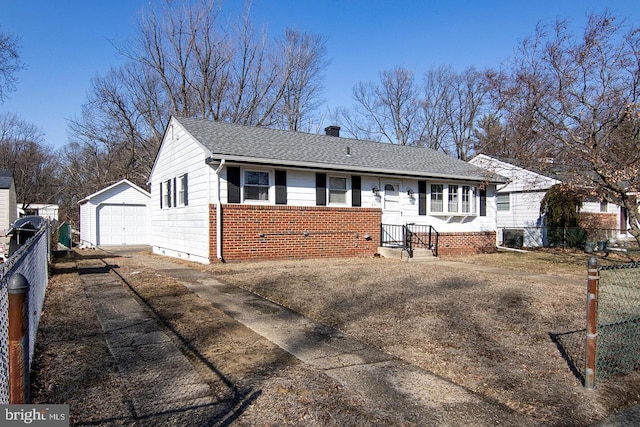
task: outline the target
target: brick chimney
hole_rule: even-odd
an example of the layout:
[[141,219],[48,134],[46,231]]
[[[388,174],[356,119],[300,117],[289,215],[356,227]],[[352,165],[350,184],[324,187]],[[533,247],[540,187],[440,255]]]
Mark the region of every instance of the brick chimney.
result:
[[341,127],[332,125],[330,126],[325,127],[325,132],[327,136],[332,136],[339,137],[340,128]]

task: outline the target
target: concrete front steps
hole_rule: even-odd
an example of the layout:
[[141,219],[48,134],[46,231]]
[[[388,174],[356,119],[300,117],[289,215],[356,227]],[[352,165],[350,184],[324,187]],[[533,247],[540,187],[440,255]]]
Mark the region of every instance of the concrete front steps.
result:
[[432,251],[428,249],[413,249],[413,257],[409,257],[408,251],[403,248],[397,247],[384,247],[380,246],[377,252],[381,256],[386,258],[395,259],[399,259],[406,262],[428,262],[437,261],[441,258],[434,256]]

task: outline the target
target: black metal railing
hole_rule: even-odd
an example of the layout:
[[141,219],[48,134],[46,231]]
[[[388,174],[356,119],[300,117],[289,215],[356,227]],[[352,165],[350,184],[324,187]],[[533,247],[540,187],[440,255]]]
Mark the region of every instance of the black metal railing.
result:
[[419,248],[430,249],[434,256],[438,256],[438,242],[439,234],[431,225],[423,225],[411,224],[401,225],[381,224],[380,242],[380,246],[403,248],[408,252],[410,258],[413,256],[413,250]]
[[380,237],[380,246],[393,247],[398,247],[402,248],[405,247],[406,240],[405,237],[405,226],[401,225],[380,224],[381,228]]

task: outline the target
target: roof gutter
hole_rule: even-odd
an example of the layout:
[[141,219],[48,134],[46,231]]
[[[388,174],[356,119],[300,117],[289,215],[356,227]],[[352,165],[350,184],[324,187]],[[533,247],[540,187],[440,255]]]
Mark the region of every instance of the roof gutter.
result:
[[[392,169],[372,169],[371,167],[334,164],[330,163],[310,162],[293,161],[252,157],[219,154],[210,156],[211,161],[225,159],[230,162],[270,165],[286,166],[307,169],[317,169],[360,172],[375,175],[390,175],[399,176],[398,170]],[[408,177],[419,178],[443,179],[465,181],[488,182],[492,184],[502,184],[508,182],[504,179],[499,179],[492,174],[482,177],[477,176],[472,178],[465,175],[456,175],[444,173],[426,173],[418,171],[409,171],[401,174]]]

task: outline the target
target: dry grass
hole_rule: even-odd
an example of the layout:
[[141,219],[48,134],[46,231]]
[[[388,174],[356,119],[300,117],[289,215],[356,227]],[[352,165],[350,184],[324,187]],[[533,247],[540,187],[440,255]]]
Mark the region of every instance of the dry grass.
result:
[[[595,390],[584,390],[580,380],[582,331],[585,327],[586,275],[587,256],[582,252],[540,251],[532,253],[502,253],[452,259],[435,263],[406,263],[385,259],[366,259],[269,262],[215,265],[210,267],[220,281],[246,288],[321,322],[325,323],[414,364],[499,401],[520,412],[555,425],[578,425],[590,423],[619,409],[638,402],[640,395],[639,373],[600,382]],[[612,256],[599,259],[602,264],[621,260]],[[565,359],[554,339],[564,345]]]
[[[586,425],[640,400],[640,373],[608,379],[598,384],[595,390],[584,390],[580,380],[585,304],[587,255],[577,252],[541,251],[526,254],[504,253],[452,259],[435,263],[410,263],[378,258],[367,259],[290,261],[191,266],[213,272],[218,280],[249,289],[390,353],[550,425]],[[374,402],[365,401],[322,374],[299,362],[271,343],[243,327],[196,296],[178,282],[128,258],[108,259],[143,300],[211,386],[213,394],[222,398],[229,393],[229,382],[240,389],[259,390],[260,394],[235,420],[236,425],[408,425],[399,414],[381,412]],[[74,424],[95,425],[135,425],[141,421],[135,417],[115,364],[107,348],[96,315],[77,274],[76,262],[57,263],[50,283],[38,337],[33,392],[34,403],[70,403]],[[603,263],[618,262],[624,259],[613,255],[599,260]],[[566,353],[564,358],[556,342]]]

